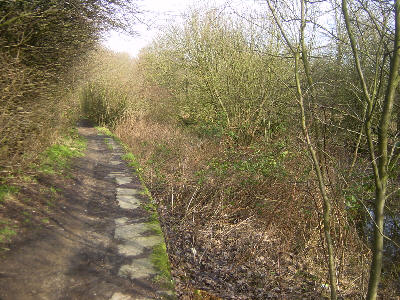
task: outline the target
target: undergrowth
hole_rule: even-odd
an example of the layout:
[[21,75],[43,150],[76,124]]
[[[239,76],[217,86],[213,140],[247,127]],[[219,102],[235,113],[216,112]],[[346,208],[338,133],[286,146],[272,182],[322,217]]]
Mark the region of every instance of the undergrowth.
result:
[[92,82],[83,88],[81,94],[81,102],[82,110],[86,117],[97,124],[114,127],[118,120],[123,117],[127,109],[126,95],[118,89],[114,89],[112,85],[107,84],[103,82]]

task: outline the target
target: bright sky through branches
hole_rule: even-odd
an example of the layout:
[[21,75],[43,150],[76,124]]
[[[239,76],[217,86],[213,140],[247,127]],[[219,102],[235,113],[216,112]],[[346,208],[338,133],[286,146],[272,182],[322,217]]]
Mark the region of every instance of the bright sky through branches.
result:
[[203,6],[207,3],[213,6],[224,6],[227,2],[230,5],[234,5],[242,1],[222,0],[207,1],[197,0],[144,0],[137,2],[145,12],[140,18],[143,20],[143,24],[137,24],[134,29],[139,34],[136,36],[131,36],[113,31],[109,33],[104,40],[103,44],[108,48],[116,52],[128,52],[133,58],[137,55],[141,49],[151,42],[158,32],[169,23],[176,22],[181,14],[191,7]]
[[[150,43],[156,36],[167,24],[178,23],[182,20],[181,15],[193,8],[217,7],[222,10],[229,10],[240,18],[242,14],[245,15],[251,11],[257,11],[262,15],[268,11],[268,9],[264,0],[137,0],[143,13],[137,17],[143,22],[137,23],[133,28],[137,32],[137,36],[131,36],[113,31],[106,36],[103,43],[106,47],[116,52],[124,52],[129,54],[133,57],[136,57],[141,49]],[[317,20],[324,28],[331,29],[334,24],[334,19],[329,12],[330,8],[324,3],[320,3]],[[313,32],[313,27],[310,23],[308,27],[310,37],[316,39],[323,50],[326,43],[326,32]],[[294,21],[287,24],[286,28],[290,33],[292,30],[292,39],[297,39],[298,24]],[[297,2],[292,3],[295,8],[293,12],[300,15],[300,9],[295,6]]]

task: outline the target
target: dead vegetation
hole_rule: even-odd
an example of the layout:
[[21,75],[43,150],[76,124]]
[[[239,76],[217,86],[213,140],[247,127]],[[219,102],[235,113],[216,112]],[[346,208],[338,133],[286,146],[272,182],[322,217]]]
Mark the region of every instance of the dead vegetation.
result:
[[[161,218],[168,243],[169,256],[173,265],[173,274],[182,297],[193,297],[195,289],[207,290],[225,299],[252,299],[281,298],[296,299],[300,297],[319,299],[327,295],[322,236],[322,225],[318,220],[322,205],[314,186],[302,183],[293,178],[271,178],[258,181],[250,186],[248,182],[242,184],[243,174],[231,174],[224,176],[212,172],[209,163],[219,157],[227,160],[223,143],[219,144],[183,134],[179,128],[142,119],[130,123],[125,121],[116,127],[115,132],[135,153],[141,164],[143,177],[153,196],[159,204]],[[367,265],[362,266],[360,274],[360,262],[368,260],[369,250],[358,242],[358,234],[351,228],[344,230],[338,225],[334,236],[340,242],[338,263],[340,270],[343,294],[350,298],[359,296],[362,282],[366,283]],[[344,216],[337,215],[335,219],[347,222]],[[246,150],[241,155],[249,155],[252,151]],[[297,163],[294,157],[288,165]]]

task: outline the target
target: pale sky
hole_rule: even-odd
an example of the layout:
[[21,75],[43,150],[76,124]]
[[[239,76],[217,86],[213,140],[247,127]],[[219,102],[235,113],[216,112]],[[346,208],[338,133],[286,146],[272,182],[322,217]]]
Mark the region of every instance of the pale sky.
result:
[[162,29],[167,24],[179,20],[179,16],[191,7],[200,5],[201,6],[207,3],[211,5],[224,5],[227,1],[231,4],[236,1],[228,0],[211,0],[207,1],[201,0],[142,0],[137,2],[146,13],[143,18],[146,24],[137,24],[134,28],[138,35],[133,37],[113,31],[104,39],[103,44],[108,48],[116,52],[127,52],[133,57],[137,56],[141,48],[142,48],[151,42],[158,32],[160,28]]
[[[166,24],[170,24],[182,20],[180,16],[191,8],[196,7],[222,7],[226,8],[228,5],[236,11],[249,11],[255,9],[258,3],[263,3],[263,1],[257,0],[137,0],[141,8],[145,13],[139,17],[145,22],[134,25],[134,30],[138,33],[135,37],[113,31],[106,36],[103,43],[106,47],[116,52],[124,52],[129,54],[133,57],[136,57],[141,49],[150,43],[156,36],[159,31],[166,27]],[[323,24],[329,28],[332,26],[327,23],[332,23],[332,17],[323,15],[321,24]]]

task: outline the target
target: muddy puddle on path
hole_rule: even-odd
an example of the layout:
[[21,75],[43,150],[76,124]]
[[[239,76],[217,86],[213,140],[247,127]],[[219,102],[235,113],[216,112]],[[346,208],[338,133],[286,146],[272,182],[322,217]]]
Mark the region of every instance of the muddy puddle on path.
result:
[[141,205],[148,200],[142,193],[143,189],[137,177],[133,174],[131,169],[122,158],[123,150],[113,139],[99,134],[94,128],[81,126],[78,132],[88,140],[88,148],[84,157],[75,160],[73,170],[73,178],[65,178],[50,183],[59,188],[62,199],[53,213],[51,223],[31,231],[27,237],[12,246],[10,250],[0,258],[0,300],[59,299],[105,299],[110,300],[169,299],[173,298],[171,291],[166,291],[155,283],[154,277],[158,274],[151,261],[152,248],[163,241],[162,237],[153,233],[148,223],[150,215]]

